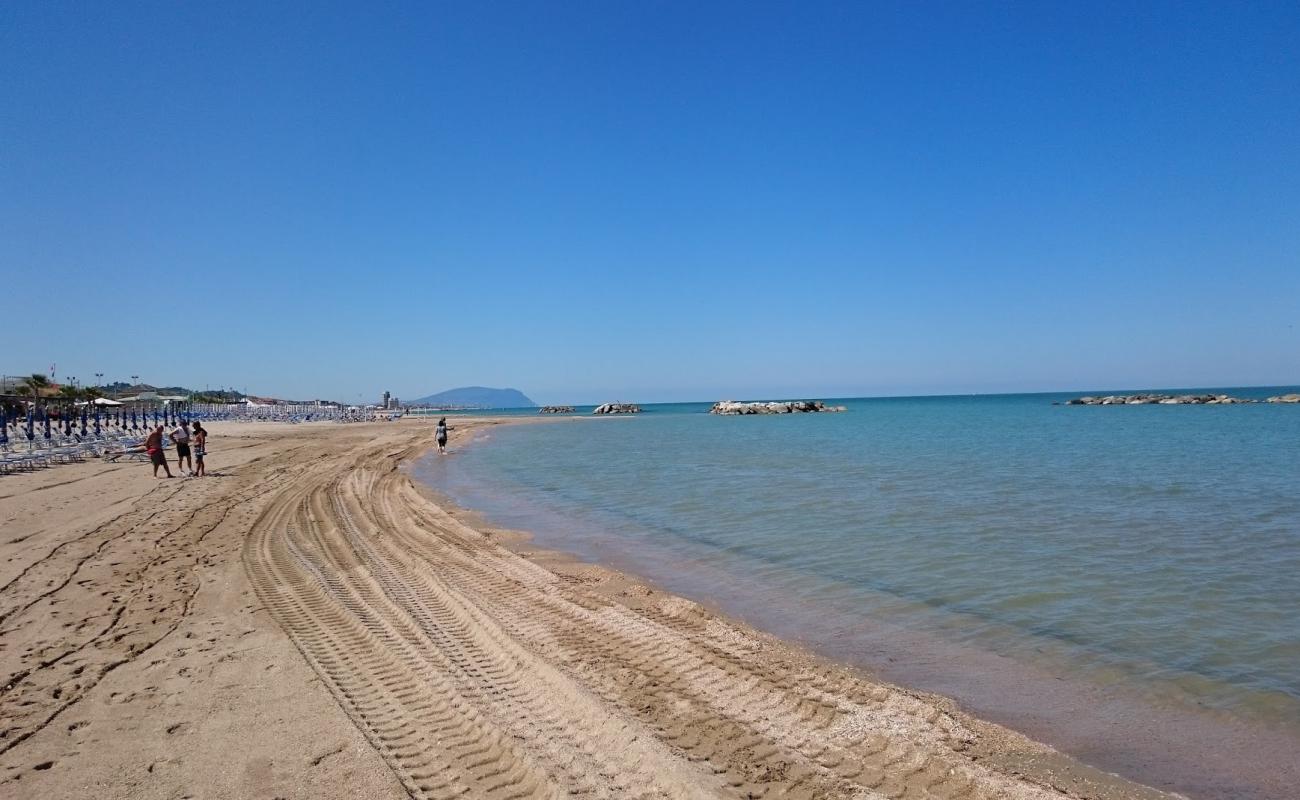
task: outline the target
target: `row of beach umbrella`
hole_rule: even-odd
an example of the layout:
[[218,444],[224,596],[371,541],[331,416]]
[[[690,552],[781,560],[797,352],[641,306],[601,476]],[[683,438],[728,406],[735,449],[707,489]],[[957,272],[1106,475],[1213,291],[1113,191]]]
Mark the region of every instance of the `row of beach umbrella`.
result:
[[[61,414],[55,423],[44,407],[28,408],[22,430],[30,444],[35,438],[38,426],[43,429],[43,439],[50,440],[54,429],[66,436],[71,436],[77,433],[82,436],[87,435],[93,418],[93,431],[98,436],[101,432],[101,414],[105,425],[122,430],[144,431],[150,428],[150,411],[138,409],[102,412],[100,406],[95,406],[92,418],[86,407],[82,406],[79,419],[79,432],[76,414]],[[152,409],[152,426],[162,424],[166,426],[189,424],[191,415],[186,411],[175,409],[169,405]],[[8,431],[9,419],[4,409],[0,406],[0,446],[10,442]]]

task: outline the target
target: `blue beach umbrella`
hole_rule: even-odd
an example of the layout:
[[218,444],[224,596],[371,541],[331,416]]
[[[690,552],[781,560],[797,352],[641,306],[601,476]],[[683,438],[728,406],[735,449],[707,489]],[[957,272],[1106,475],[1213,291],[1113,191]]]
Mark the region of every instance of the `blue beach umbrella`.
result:
[[131,428],[134,430],[138,430],[138,422],[137,411],[133,407],[131,414]]
[[44,437],[48,441],[51,437],[51,425],[48,413],[45,409],[41,409],[41,415],[43,419]]
[[80,432],[83,437],[87,434],[88,408],[83,406],[80,419]]
[[97,436],[101,434],[100,417],[100,408],[96,404],[94,412],[94,431]]
[[34,410],[29,406],[27,411],[26,430],[26,436],[29,442],[34,439]]
[[3,407],[0,407],[0,445],[4,445],[9,443],[9,439],[7,430],[8,420]]

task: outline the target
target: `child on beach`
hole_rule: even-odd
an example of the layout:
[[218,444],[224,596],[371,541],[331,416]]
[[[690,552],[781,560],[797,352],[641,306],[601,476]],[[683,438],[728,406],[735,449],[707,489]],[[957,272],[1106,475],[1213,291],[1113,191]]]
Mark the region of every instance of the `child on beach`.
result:
[[201,477],[205,475],[205,467],[206,443],[207,431],[203,428],[198,420],[192,422],[194,433],[194,447],[193,451],[194,461],[194,477]]

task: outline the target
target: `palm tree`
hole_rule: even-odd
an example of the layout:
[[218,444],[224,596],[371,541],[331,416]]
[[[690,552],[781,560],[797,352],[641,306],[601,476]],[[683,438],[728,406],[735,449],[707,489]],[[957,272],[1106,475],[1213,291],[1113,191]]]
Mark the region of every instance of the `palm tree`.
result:
[[38,396],[51,387],[51,383],[48,377],[43,374],[38,373],[35,373],[24,379],[24,384],[18,388],[27,387],[29,395]]

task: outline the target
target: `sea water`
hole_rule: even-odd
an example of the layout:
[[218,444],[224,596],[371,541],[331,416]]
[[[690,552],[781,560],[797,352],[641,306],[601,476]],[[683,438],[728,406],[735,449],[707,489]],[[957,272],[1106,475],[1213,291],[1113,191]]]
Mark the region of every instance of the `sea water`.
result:
[[[889,678],[950,694],[974,708],[1115,768],[1141,770],[1165,756],[1141,754],[1143,739],[1163,752],[1187,750],[1191,764],[1166,764],[1175,776],[1198,765],[1197,747],[1222,754],[1225,736],[1249,753],[1287,758],[1300,736],[1300,405],[1078,407],[1060,404],[1070,396],[1040,394],[835,400],[845,413],[728,417],[707,415],[708,404],[651,405],[635,417],[502,426],[448,458],[426,458],[418,473],[459,503],[484,512],[495,523],[532,531],[540,545],[620,567],[830,655],[859,663]],[[1233,776],[1218,773],[1174,784],[1208,796],[1269,796],[1270,790],[1236,784]],[[1293,390],[1223,389],[1236,396],[1257,397]]]

